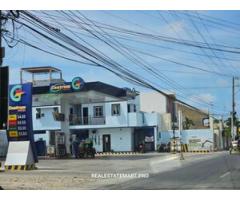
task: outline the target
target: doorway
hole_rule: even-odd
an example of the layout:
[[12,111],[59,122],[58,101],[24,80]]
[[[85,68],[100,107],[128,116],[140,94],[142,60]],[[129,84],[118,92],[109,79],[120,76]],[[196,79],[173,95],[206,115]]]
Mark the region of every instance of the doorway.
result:
[[103,135],[103,152],[110,152],[111,150],[111,139],[110,135]]
[[146,153],[147,152],[152,151],[154,151],[154,128],[152,127],[143,127],[139,128],[135,128],[134,131],[134,150],[137,151],[139,150],[139,146],[140,144],[144,144]]
[[88,107],[83,107],[83,124],[86,125],[88,124]]

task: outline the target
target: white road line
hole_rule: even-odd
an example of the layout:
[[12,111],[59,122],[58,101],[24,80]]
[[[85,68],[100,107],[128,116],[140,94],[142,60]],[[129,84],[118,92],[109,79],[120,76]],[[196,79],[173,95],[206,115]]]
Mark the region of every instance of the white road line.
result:
[[220,178],[222,178],[230,174],[229,170],[228,172],[227,172],[220,176]]

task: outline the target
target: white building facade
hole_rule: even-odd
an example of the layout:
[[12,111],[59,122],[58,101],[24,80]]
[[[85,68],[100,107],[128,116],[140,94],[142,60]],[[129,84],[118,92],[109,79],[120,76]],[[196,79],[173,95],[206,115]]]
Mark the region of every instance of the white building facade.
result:
[[[55,135],[58,131],[65,133],[65,141],[67,153],[71,153],[71,139],[73,135],[80,140],[91,139],[97,152],[120,152],[137,151],[140,144],[144,143],[147,151],[154,151],[157,147],[157,137],[161,121],[159,112],[142,112],[140,104],[140,95],[136,91],[125,88],[120,88],[100,82],[85,82],[79,90],[73,90],[67,87],[73,82],[66,82],[56,83],[56,79],[54,84],[43,85],[42,81],[39,87],[36,82],[33,88],[33,106],[32,111],[34,135],[35,141],[44,140],[47,146],[51,146],[55,144]],[[55,112],[64,116],[62,120],[58,121],[54,115]],[[57,92],[51,90],[51,89],[67,88],[70,90],[65,89]]]

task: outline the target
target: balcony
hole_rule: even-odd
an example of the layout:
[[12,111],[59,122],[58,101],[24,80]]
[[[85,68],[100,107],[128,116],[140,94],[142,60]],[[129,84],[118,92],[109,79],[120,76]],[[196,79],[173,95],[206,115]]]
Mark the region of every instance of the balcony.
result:
[[73,126],[76,125],[104,125],[106,120],[105,121],[105,116],[95,117],[90,116],[86,117],[80,116],[75,114],[71,114],[70,116],[69,114],[69,124]]

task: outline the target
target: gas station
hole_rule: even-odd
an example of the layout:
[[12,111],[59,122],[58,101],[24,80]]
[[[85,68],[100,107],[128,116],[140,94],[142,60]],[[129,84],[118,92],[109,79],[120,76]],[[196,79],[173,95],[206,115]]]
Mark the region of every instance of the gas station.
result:
[[[7,133],[9,144],[5,165],[5,170],[35,169],[35,163],[38,162],[36,144],[36,138],[47,137],[46,141],[51,140],[46,150],[48,154],[53,153],[56,158],[67,158],[72,155],[72,140],[77,138],[83,140],[90,138],[98,148],[98,151],[105,151],[110,152],[112,148],[118,151],[135,151],[132,145],[131,136],[135,128],[136,124],[131,125],[137,118],[131,119],[130,115],[134,114],[133,117],[136,117],[133,108],[127,112],[128,105],[138,102],[136,91],[128,90],[124,88],[120,88],[100,82],[85,82],[81,77],[74,77],[70,83],[63,80],[62,73],[58,68],[47,66],[43,67],[37,67],[21,68],[20,73],[20,84],[12,85],[9,86],[8,127]],[[121,105],[121,115],[114,116],[112,108],[112,104]],[[101,106],[103,110],[97,115],[95,109],[100,109]],[[107,138],[101,134],[107,134],[112,137]]]

